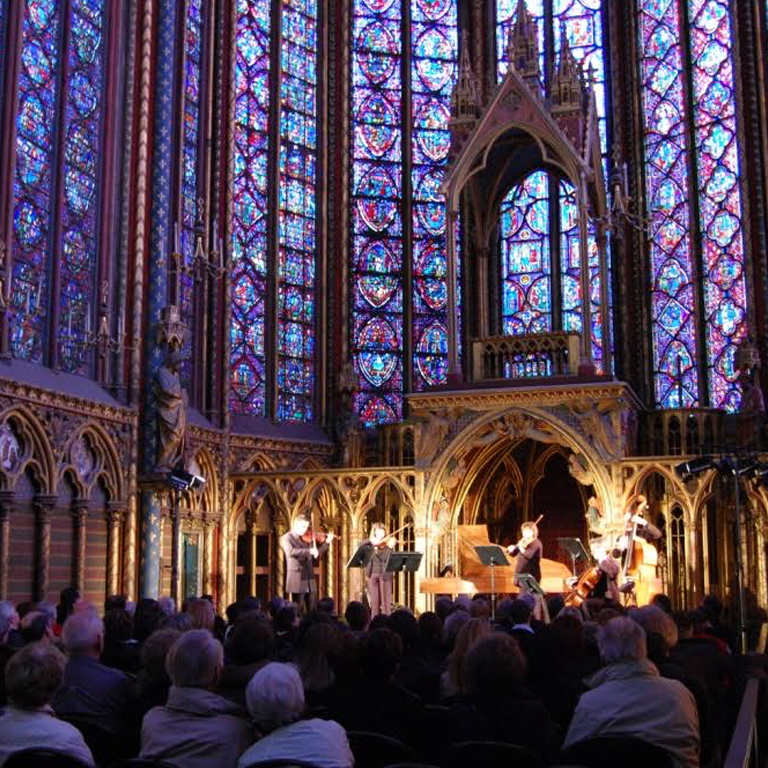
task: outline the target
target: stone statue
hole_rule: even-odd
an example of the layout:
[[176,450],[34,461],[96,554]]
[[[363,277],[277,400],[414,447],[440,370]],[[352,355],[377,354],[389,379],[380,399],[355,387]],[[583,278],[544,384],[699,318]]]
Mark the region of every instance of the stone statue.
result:
[[738,413],[738,434],[740,443],[746,445],[752,444],[759,439],[760,431],[765,420],[765,407],[763,395],[758,382],[756,380],[756,373],[743,370],[739,373],[738,381],[741,391]]
[[172,350],[168,354],[162,366],[155,375],[154,388],[155,401],[157,412],[158,436],[159,441],[157,456],[156,471],[167,472],[184,463],[186,444],[186,424],[187,392],[182,388],[179,371],[183,358],[178,350]]
[[585,486],[590,486],[594,485],[594,477],[592,471],[588,466],[585,460],[579,455],[573,453],[569,456],[568,463],[568,467],[569,473],[576,481]]

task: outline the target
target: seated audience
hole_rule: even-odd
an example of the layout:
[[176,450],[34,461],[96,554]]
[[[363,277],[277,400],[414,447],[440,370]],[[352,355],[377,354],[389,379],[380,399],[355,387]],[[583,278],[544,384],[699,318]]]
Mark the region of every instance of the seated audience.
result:
[[360,601],[351,601],[347,606],[345,613],[345,619],[348,626],[351,631],[358,634],[364,633],[367,628],[370,621],[370,612],[366,606]]
[[4,682],[3,671],[8,661],[16,649],[10,645],[9,640],[11,633],[19,626],[19,617],[13,604],[9,601],[0,601],[0,707],[4,706],[6,702],[6,695]]
[[94,759],[79,730],[71,725],[58,719],[50,706],[51,699],[62,681],[65,662],[64,656],[50,643],[34,643],[22,648],[9,660],[5,670],[5,682],[9,703],[0,721],[0,767],[15,752],[26,749],[46,747],[65,753],[89,765],[94,766]]
[[42,640],[53,641],[55,638],[54,623],[50,615],[35,609],[25,614],[20,623],[20,634],[24,644],[33,643]]
[[248,709],[262,737],[242,754],[238,762],[238,768],[246,768],[255,763],[280,760],[310,760],[313,765],[319,768],[352,768],[354,762],[345,731],[336,721],[314,718],[306,720],[299,720],[304,708],[304,691],[300,676],[291,664],[269,663],[258,671],[248,685],[246,696]]
[[259,613],[252,612],[240,617],[229,635],[225,645],[226,661],[216,693],[234,702],[245,709],[246,701],[245,694],[247,685],[255,673],[271,659],[273,650],[274,638],[271,622]]
[[506,633],[494,632],[479,639],[468,652],[466,661],[467,697],[451,707],[457,720],[452,741],[500,741],[525,747],[542,759],[546,759],[552,755],[556,745],[550,716],[543,704],[530,696],[523,687],[526,670],[526,661],[516,641]]
[[160,607],[158,601],[150,598],[142,598],[137,602],[133,618],[134,638],[140,645],[158,628],[165,615]]
[[463,624],[459,632],[453,649],[448,659],[446,671],[441,675],[440,684],[440,699],[445,700],[466,695],[467,691],[466,666],[466,659],[468,652],[478,640],[491,633],[491,627],[487,619],[473,618]]
[[81,596],[79,590],[74,587],[67,587],[61,590],[59,603],[55,608],[55,622],[53,626],[53,631],[56,636],[60,636],[65,622],[69,616],[75,612],[75,608],[81,600]]
[[593,737],[613,735],[639,738],[667,750],[678,768],[699,768],[699,728],[697,711],[693,695],[679,681],[662,678],[657,669],[648,659],[645,632],[637,623],[628,618],[620,617],[607,622],[598,633],[598,641],[601,657],[606,666],[595,674],[588,682],[591,690],[583,694],[577,706],[566,737],[564,747]]
[[69,657],[65,668],[62,685],[53,700],[53,707],[60,717],[87,719],[105,730],[115,734],[121,734],[125,724],[127,708],[131,698],[131,686],[125,675],[121,672],[103,665],[99,661],[103,649],[104,629],[102,621],[94,611],[88,610],[71,614],[65,623],[62,632],[62,640]]
[[305,697],[309,706],[316,706],[325,704],[325,695],[335,680],[330,660],[338,644],[339,631],[336,625],[325,619],[312,621],[313,617],[311,613],[301,625],[294,652],[294,661],[304,685]]
[[207,599],[198,599],[190,600],[185,611],[191,618],[194,629],[204,629],[213,633],[216,621],[216,615],[212,604]]
[[106,665],[126,672],[135,673],[139,667],[139,644],[132,638],[133,629],[131,617],[124,608],[112,608],[104,615],[104,649],[102,653],[101,662]]
[[175,613],[164,617],[160,623],[160,629],[171,629],[180,632],[185,632],[194,629],[192,617],[186,613]]
[[223,665],[223,652],[221,644],[206,630],[192,630],[183,634],[170,649],[166,661],[166,668],[171,684],[166,705],[151,709],[144,718],[141,730],[141,758],[168,762],[181,768],[234,768],[240,755],[254,740],[253,725],[245,719],[245,713],[236,705],[213,692],[217,686]]
[[166,704],[171,682],[165,667],[167,655],[173,645],[182,633],[174,629],[160,629],[153,633],[142,645],[140,656],[141,668],[137,678],[133,708],[134,714],[134,721],[140,726],[143,718],[149,710],[156,706],[162,706]]

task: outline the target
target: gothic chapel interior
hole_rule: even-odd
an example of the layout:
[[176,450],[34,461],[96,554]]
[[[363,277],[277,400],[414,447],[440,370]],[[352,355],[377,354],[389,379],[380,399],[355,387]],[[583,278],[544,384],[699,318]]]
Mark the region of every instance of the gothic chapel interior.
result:
[[[609,531],[623,531],[625,511],[642,495],[659,530],[657,576],[678,609],[696,605],[706,592],[729,598],[741,584],[752,603],[768,607],[768,443],[763,395],[768,385],[768,2],[752,0],[2,0],[0,13],[0,600],[55,600],[71,584],[99,606],[110,593],[139,597],[212,595],[219,610],[241,597],[282,595],[285,566],[277,541],[300,513],[338,536],[316,568],[321,593],[342,603],[362,595],[362,574],[345,565],[375,520],[401,531],[400,546],[424,553],[419,571],[397,576],[394,602],[424,611],[435,599],[422,585],[460,563],[459,531],[485,525],[490,542],[516,542],[521,522],[538,518],[545,557],[571,565],[557,538],[587,538],[587,499],[596,498]],[[178,471],[203,478],[202,487],[181,490],[169,482]]]

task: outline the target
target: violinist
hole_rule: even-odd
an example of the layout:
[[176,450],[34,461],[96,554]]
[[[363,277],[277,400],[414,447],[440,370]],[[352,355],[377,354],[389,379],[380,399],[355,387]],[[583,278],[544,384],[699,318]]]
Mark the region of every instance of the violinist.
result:
[[[538,538],[538,528],[535,522],[526,522],[521,525],[521,539],[517,544],[508,546],[509,554],[516,557],[515,566],[515,576],[522,573],[531,574],[537,582],[541,582],[541,570],[540,565],[543,549],[542,543]],[[521,595],[529,591],[526,584],[519,584]]]
[[373,555],[365,568],[367,588],[372,618],[381,613],[388,615],[391,610],[394,576],[392,572],[386,572],[386,566],[390,555],[396,544],[395,536],[388,536],[386,527],[381,523],[373,523],[369,538],[362,542],[361,546],[369,546],[373,548]]
[[311,524],[310,518],[301,514],[295,519],[291,530],[280,538],[280,546],[286,558],[285,591],[290,595],[290,599],[298,604],[306,611],[314,609],[317,601],[317,584],[314,574],[314,564],[328,549],[333,537],[332,533],[320,533],[310,530]]

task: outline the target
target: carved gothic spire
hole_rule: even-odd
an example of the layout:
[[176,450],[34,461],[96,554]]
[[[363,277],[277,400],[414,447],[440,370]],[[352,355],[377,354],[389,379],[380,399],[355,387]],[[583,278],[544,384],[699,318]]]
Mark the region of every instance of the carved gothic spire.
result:
[[561,114],[568,113],[583,112],[583,89],[584,85],[581,68],[572,53],[566,32],[564,23],[561,27],[561,37],[560,56],[557,68],[553,74],[550,89],[553,112]]
[[478,83],[471,62],[469,52],[469,35],[465,29],[462,33],[462,48],[460,57],[458,77],[452,93],[451,102],[451,113],[454,121],[476,120],[479,103]]
[[510,31],[507,47],[507,57],[511,67],[517,72],[536,95],[541,95],[541,77],[539,59],[538,30],[524,0],[518,0],[515,21]]

